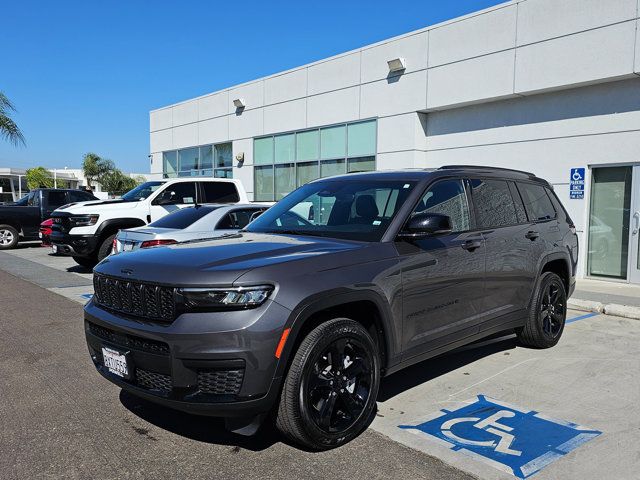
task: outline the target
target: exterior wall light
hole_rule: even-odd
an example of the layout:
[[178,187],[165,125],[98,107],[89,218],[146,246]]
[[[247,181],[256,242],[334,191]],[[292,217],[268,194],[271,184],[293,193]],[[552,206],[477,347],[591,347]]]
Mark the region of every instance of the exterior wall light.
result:
[[391,73],[403,71],[406,69],[406,62],[404,58],[402,57],[398,57],[387,62],[388,64],[389,72]]
[[236,108],[237,109],[241,109],[245,107],[245,102],[243,98],[238,98],[233,100],[233,103]]

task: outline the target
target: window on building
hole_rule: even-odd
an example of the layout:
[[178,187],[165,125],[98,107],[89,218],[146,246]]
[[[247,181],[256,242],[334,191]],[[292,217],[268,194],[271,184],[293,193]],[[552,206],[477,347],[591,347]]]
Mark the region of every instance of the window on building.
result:
[[318,178],[354,172],[375,170],[376,138],[376,120],[365,121],[331,126],[254,139],[254,196],[256,201],[275,201],[281,199],[294,189]]
[[220,178],[233,178],[233,164],[232,143],[224,143],[215,145],[207,145],[171,151],[163,152],[163,176],[167,178],[197,176],[204,176]]

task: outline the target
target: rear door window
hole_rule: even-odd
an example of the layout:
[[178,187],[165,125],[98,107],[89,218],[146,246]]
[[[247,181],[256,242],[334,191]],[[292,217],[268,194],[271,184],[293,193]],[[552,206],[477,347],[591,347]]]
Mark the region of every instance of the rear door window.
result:
[[543,186],[534,184],[517,182],[517,187],[520,192],[528,216],[531,221],[542,221],[554,219],[556,216],[556,212],[550,199]]
[[204,196],[203,202],[210,203],[234,203],[239,202],[239,195],[235,184],[231,182],[201,182],[202,189]]
[[55,209],[59,207],[68,203],[66,191],[58,191],[54,190],[47,193],[48,197],[48,205],[51,210]]
[[216,207],[202,206],[196,206],[182,209],[168,215],[148,225],[151,227],[178,229],[184,229],[191,225],[216,209]]
[[215,229],[241,229],[245,227],[250,221],[252,215],[256,212],[261,210],[255,209],[241,209],[230,212],[221,219]]
[[507,182],[500,180],[491,180],[471,179],[472,196],[477,218],[478,225],[482,228],[493,228],[514,225],[518,223],[518,219],[514,202]]

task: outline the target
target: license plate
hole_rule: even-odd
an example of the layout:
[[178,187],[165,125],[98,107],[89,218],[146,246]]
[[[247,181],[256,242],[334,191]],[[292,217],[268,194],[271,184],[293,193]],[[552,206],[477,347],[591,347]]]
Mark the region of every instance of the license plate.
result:
[[126,355],[122,353],[107,347],[102,347],[103,361],[104,366],[112,373],[124,378],[129,378],[129,370],[127,362]]
[[132,242],[124,242],[123,245],[123,251],[132,251],[134,246],[134,243]]
[[52,253],[54,253],[54,254],[58,252],[58,248],[57,245],[52,245],[51,250],[52,248]]

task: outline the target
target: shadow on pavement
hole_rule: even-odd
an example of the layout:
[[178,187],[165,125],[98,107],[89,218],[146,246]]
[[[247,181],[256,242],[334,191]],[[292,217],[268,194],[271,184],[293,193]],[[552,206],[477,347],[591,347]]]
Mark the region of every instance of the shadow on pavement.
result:
[[120,400],[123,406],[140,418],[158,427],[184,437],[194,440],[207,443],[232,446],[253,451],[265,450],[275,444],[282,441],[274,427],[267,419],[256,435],[247,437],[235,434],[226,430],[223,419],[205,416],[193,415],[161,406],[135,396],[121,389]]
[[429,359],[395,373],[382,380],[378,397],[378,401],[386,401],[410,389],[439,377],[452,371],[465,366],[487,356],[502,352],[509,354],[507,350],[515,349],[518,344],[515,336],[505,337],[504,333],[497,338],[487,339],[458,349],[446,354]]
[[72,273],[77,273],[88,274],[93,272],[93,268],[84,267],[80,265],[74,265],[74,266],[67,268],[66,271]]

